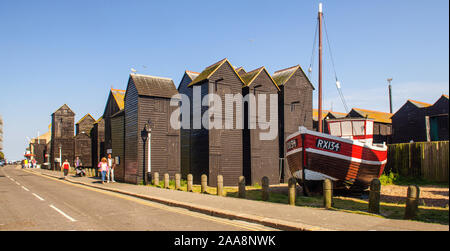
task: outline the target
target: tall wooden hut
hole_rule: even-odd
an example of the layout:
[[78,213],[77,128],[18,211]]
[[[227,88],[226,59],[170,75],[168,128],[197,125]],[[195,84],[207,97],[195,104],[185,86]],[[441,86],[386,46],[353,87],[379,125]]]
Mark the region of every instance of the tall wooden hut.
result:
[[[262,140],[261,135],[270,131],[267,129],[260,129],[268,127],[271,113],[271,106],[277,107],[278,103],[272,104],[269,95],[274,94],[277,98],[279,88],[265,68],[264,67],[245,73],[241,70],[240,76],[244,82],[242,93],[244,97],[250,94],[255,95],[255,103],[249,102],[244,102],[244,118],[243,145],[243,173],[248,185],[253,185],[257,183],[261,184],[261,180],[264,176],[268,177],[271,184],[278,184],[280,180],[279,165],[279,152],[278,123],[276,123],[275,134],[277,136],[270,140]],[[254,116],[259,117],[259,106],[263,98],[266,105],[265,110],[266,118],[263,119],[268,123],[260,123],[259,119],[256,120],[256,128],[249,128],[249,119]],[[254,110],[257,114],[251,115],[250,110]],[[278,117],[272,118],[278,121]],[[276,114],[278,116],[278,110]]]
[[[170,106],[170,101],[172,97],[179,93],[171,79],[137,74],[131,74],[129,80],[125,97],[125,181],[131,183],[140,183],[144,177],[144,172],[147,173],[159,172],[160,174],[167,173],[173,177],[175,174],[180,172],[180,130],[170,125],[170,119],[173,113],[178,111],[178,107]],[[148,122],[150,122],[151,133],[150,138],[147,142],[145,167],[143,167],[143,141],[141,137],[141,133]]]
[[103,117],[100,117],[96,122],[95,120],[93,127],[91,131],[91,135],[92,155],[92,163],[94,166],[99,163],[102,157],[106,157],[105,146],[104,132],[105,130],[105,123]]
[[83,118],[78,121],[75,126],[76,126],[76,135],[81,134],[79,133],[85,132],[89,137],[91,132],[91,131],[94,126],[95,120],[90,114],[86,114]]
[[[313,95],[314,87],[300,66],[295,66],[275,72],[272,77],[280,89],[278,102],[279,114],[279,157],[283,159],[286,152],[285,143],[286,137],[298,131],[299,127],[303,126],[311,130],[313,129],[312,111],[313,101]],[[282,161],[280,167],[281,181],[286,182],[291,175],[287,168],[284,161]]]
[[105,152],[107,153],[112,151],[112,138],[111,119],[112,115],[124,109],[124,104],[125,90],[123,90],[115,89],[111,88],[107,101],[104,112],[103,117],[105,125],[104,133],[105,141]]
[[111,116],[111,129],[112,157],[116,160],[115,175],[115,179],[119,181],[125,181],[125,170],[124,166],[125,150],[125,121],[124,110],[121,110]]
[[[57,170],[61,167],[59,166],[67,159],[72,165],[74,160],[74,125],[75,113],[65,104],[62,106],[52,114],[52,123],[50,159],[53,170]],[[60,162],[56,160],[61,157]]]
[[92,161],[92,148],[91,137],[84,131],[83,131],[74,136],[74,158],[78,157],[81,159],[83,166],[89,168],[93,166]]
[[[220,173],[224,179],[224,185],[236,185],[238,179],[243,173],[242,129],[219,129],[213,128],[209,130],[202,125],[200,120],[192,120],[193,117],[206,116],[210,116],[208,107],[193,104],[196,91],[195,88],[199,87],[201,91],[200,97],[197,101],[201,102],[206,95],[215,93],[221,97],[223,110],[230,109],[242,109],[242,104],[236,104],[236,106],[230,107],[225,107],[225,94],[241,95],[244,83],[227,58],[208,67],[203,71],[199,75],[189,86],[195,89],[193,91],[194,95],[190,99],[193,106],[190,116],[193,125],[191,133],[191,172],[194,176],[194,181],[198,183],[202,174],[208,175],[208,182],[210,186],[215,186],[217,182],[217,177]],[[237,120],[233,118],[233,125]],[[222,118],[226,117],[222,113]]]
[[[181,164],[181,174],[183,179],[186,179],[188,174],[190,173],[191,157],[190,159],[191,153],[191,128],[192,124],[190,122],[188,128],[181,127],[180,132],[180,146],[181,144],[180,152],[181,156],[180,160]],[[200,73],[189,71],[186,70],[180,83],[178,87],[178,92],[192,98],[192,88],[187,87]],[[189,109],[191,109],[191,105],[189,102]],[[183,114],[180,115],[183,116]]]
[[374,111],[363,109],[357,108],[353,108],[347,115],[348,118],[368,118],[374,120],[373,133],[373,143],[392,143],[392,122],[391,118],[393,114],[384,112]]
[[426,117],[426,108],[431,106],[431,104],[426,103],[413,100],[409,100],[391,117],[392,125],[392,143],[409,143],[411,140],[415,142],[422,142],[427,141],[425,115]]

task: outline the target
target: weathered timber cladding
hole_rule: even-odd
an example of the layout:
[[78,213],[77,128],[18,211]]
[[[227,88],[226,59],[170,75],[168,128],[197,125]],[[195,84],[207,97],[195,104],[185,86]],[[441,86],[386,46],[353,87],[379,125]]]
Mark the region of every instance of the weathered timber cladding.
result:
[[33,147],[34,157],[36,160],[37,164],[41,164],[45,163],[46,159],[45,156],[47,149],[47,145],[46,140],[42,140],[35,140],[33,144],[32,142]]
[[[314,88],[300,66],[297,66],[274,73],[273,77],[280,89],[278,102],[279,114],[279,154],[280,158],[284,158],[286,151],[284,142],[288,136],[298,131],[299,127],[303,126],[310,130],[313,129],[312,109],[313,103],[313,94]],[[285,182],[292,176],[285,163],[284,167],[281,171],[281,179]],[[286,75],[290,75],[290,77],[285,77]]]
[[97,165],[102,157],[106,157],[104,149],[105,149],[104,144],[104,133],[105,127],[103,118],[99,118],[94,124],[94,126],[91,132],[92,152],[92,163],[94,166]]
[[427,116],[429,116],[430,124],[430,141],[442,141],[449,140],[449,122],[448,118],[449,108],[449,97],[446,95],[442,95],[440,99],[436,103],[429,107],[427,107]]
[[74,157],[76,158],[77,156],[81,159],[83,166],[89,168],[93,166],[92,163],[92,144],[90,136],[86,133],[85,132],[81,132],[81,133],[74,137]]
[[140,183],[143,179],[144,168],[143,157],[143,142],[141,136],[141,132],[148,121],[150,121],[151,133],[151,153],[148,157],[148,148],[146,147],[146,160],[145,167],[147,171],[149,167],[147,163],[150,156],[151,162],[151,172],[168,173],[172,176],[180,172],[180,129],[173,129],[170,123],[170,118],[178,107],[176,106],[170,106],[170,99],[173,95],[178,93],[174,85],[172,80],[148,76],[133,74],[130,78],[125,99],[125,181],[132,183]]
[[117,158],[118,156],[119,163],[116,163],[115,170],[115,179],[119,181],[125,181],[124,157],[124,151],[125,153],[124,144],[125,146],[124,138],[125,130],[124,125],[125,121],[124,112],[123,110],[115,114],[111,118],[111,124],[112,146],[112,157]]
[[125,97],[125,162],[125,182],[130,183],[137,183],[138,167],[138,153],[137,151],[140,138],[138,134],[138,94],[137,90],[130,77],[128,85],[127,90]]
[[437,182],[448,182],[449,174],[449,160],[448,156],[449,146],[449,141],[440,141],[438,142],[428,142],[408,143],[388,145],[388,161],[385,170],[386,173],[392,172],[398,174],[403,177],[420,178],[430,181]]
[[[193,129],[191,137],[191,169],[194,176],[194,182],[199,183],[201,174],[207,174],[209,186],[216,186],[218,174],[223,176],[225,186],[236,185],[238,178],[243,174],[242,161],[243,157],[242,144],[242,129],[217,129],[213,128],[208,130],[202,126],[202,129]],[[234,114],[236,114],[236,109],[242,109],[241,104],[237,104],[230,107],[225,107],[225,94],[241,94],[243,83],[229,62],[225,59],[205,69],[193,83],[192,87],[201,86],[201,98],[208,94],[214,93],[220,96],[222,100],[222,118],[225,118],[225,109],[232,109]],[[190,116],[197,115],[210,116],[208,107],[201,107],[201,112],[194,108]],[[232,122],[235,126],[235,115]],[[200,78],[201,82],[194,82]]]
[[105,125],[105,154],[107,151],[107,149],[112,149],[112,138],[111,119],[112,115],[113,115],[123,109],[123,99],[125,94],[124,90],[111,89],[108,98],[105,108],[103,116],[104,121]]
[[[181,174],[183,179],[187,179],[187,175],[190,173],[191,151],[191,129],[192,123],[189,123],[189,127],[187,128],[182,127],[180,130],[180,162]],[[197,75],[198,77],[198,73],[190,73],[186,71],[182,79],[178,88],[178,93],[188,96],[190,101],[192,96],[192,88],[187,87]],[[187,104],[183,104],[191,109],[191,103]],[[183,119],[183,114],[181,114],[181,118]],[[186,113],[187,118],[184,119],[189,119]]]
[[85,132],[89,137],[91,132],[91,131],[94,126],[95,120],[90,114],[86,114],[79,122],[76,123],[76,135],[78,135],[83,132]]
[[422,142],[427,141],[426,126],[425,115],[426,117],[426,109],[417,106],[409,101],[397,111],[392,118],[393,136],[392,143],[408,143],[412,140],[415,142]]
[[60,157],[60,148],[61,150],[62,161],[67,159],[72,165],[74,160],[74,123],[75,113],[65,104],[52,114],[52,130],[50,158],[52,169],[60,169],[60,163],[55,162],[55,159]]
[[[275,131],[276,137],[271,140],[261,140],[261,134],[270,132],[268,129],[260,129],[268,126],[269,119],[273,119],[278,120],[278,117],[274,118],[270,118],[270,110],[271,106],[278,107],[278,103],[270,104],[270,94],[277,96],[279,90],[264,67],[251,83],[246,83],[247,86],[243,88],[242,92],[244,97],[250,93],[255,96],[255,103],[247,102],[244,103],[244,115],[243,148],[243,172],[247,184],[252,185],[259,183],[264,176],[268,177],[271,184],[278,184],[280,180],[279,167],[279,153],[278,122],[275,129],[271,129]],[[258,118],[255,129],[250,129],[248,123],[250,116],[250,110],[254,109],[256,117],[259,118],[259,107],[261,99],[265,99],[265,110],[266,118],[263,119],[268,123],[260,123]]]

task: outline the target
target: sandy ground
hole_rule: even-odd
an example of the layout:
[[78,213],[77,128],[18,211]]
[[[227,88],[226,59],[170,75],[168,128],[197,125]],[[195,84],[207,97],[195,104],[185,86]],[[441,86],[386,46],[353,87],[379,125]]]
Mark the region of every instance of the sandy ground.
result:
[[[420,189],[420,196],[421,204],[419,205],[434,207],[448,207],[449,203],[449,188],[445,188],[434,186],[421,186]],[[383,202],[398,203],[404,204],[407,195],[407,191],[408,187],[406,186],[391,185],[382,186],[381,195],[381,199]]]

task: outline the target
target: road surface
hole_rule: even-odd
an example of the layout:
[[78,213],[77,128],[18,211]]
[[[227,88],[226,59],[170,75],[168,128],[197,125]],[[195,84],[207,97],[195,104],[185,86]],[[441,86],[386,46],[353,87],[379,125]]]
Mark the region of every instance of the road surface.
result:
[[119,230],[124,231],[136,230],[153,231],[254,231],[275,230],[270,228],[256,224],[213,217],[140,199],[132,197],[69,183],[64,180],[41,176],[26,172],[15,166],[0,167],[0,231],[16,230],[35,231],[35,230],[62,231],[100,230],[111,231]]

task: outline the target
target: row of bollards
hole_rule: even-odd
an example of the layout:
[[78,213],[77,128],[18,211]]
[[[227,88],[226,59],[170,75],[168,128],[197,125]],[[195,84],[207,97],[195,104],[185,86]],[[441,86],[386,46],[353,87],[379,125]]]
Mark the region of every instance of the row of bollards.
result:
[[[407,195],[404,219],[414,219],[417,215],[419,202],[420,190],[418,186],[414,185],[415,186],[409,186]],[[369,199],[368,212],[374,214],[380,214],[381,183],[378,179],[374,179],[370,184]],[[333,183],[329,178],[323,181],[323,207],[326,209],[332,209],[333,205]],[[296,179],[292,177],[288,182],[288,204],[294,206],[296,205]],[[268,177],[263,177],[261,181],[262,187],[262,192],[261,196],[263,201],[269,201],[269,181]],[[246,181],[244,176],[240,176],[238,182],[238,198],[246,198]],[[224,181],[222,175],[217,175],[217,196],[225,196],[224,191]],[[207,175],[201,175],[201,193],[207,193],[207,186],[208,180]],[[187,177],[187,192],[193,192],[193,175],[189,174]],[[175,190],[181,190],[181,174],[175,174]],[[153,175],[153,185],[160,186],[159,181],[159,173],[155,172]],[[169,174],[165,173],[164,176],[164,183],[163,187],[167,189],[169,188]]]

